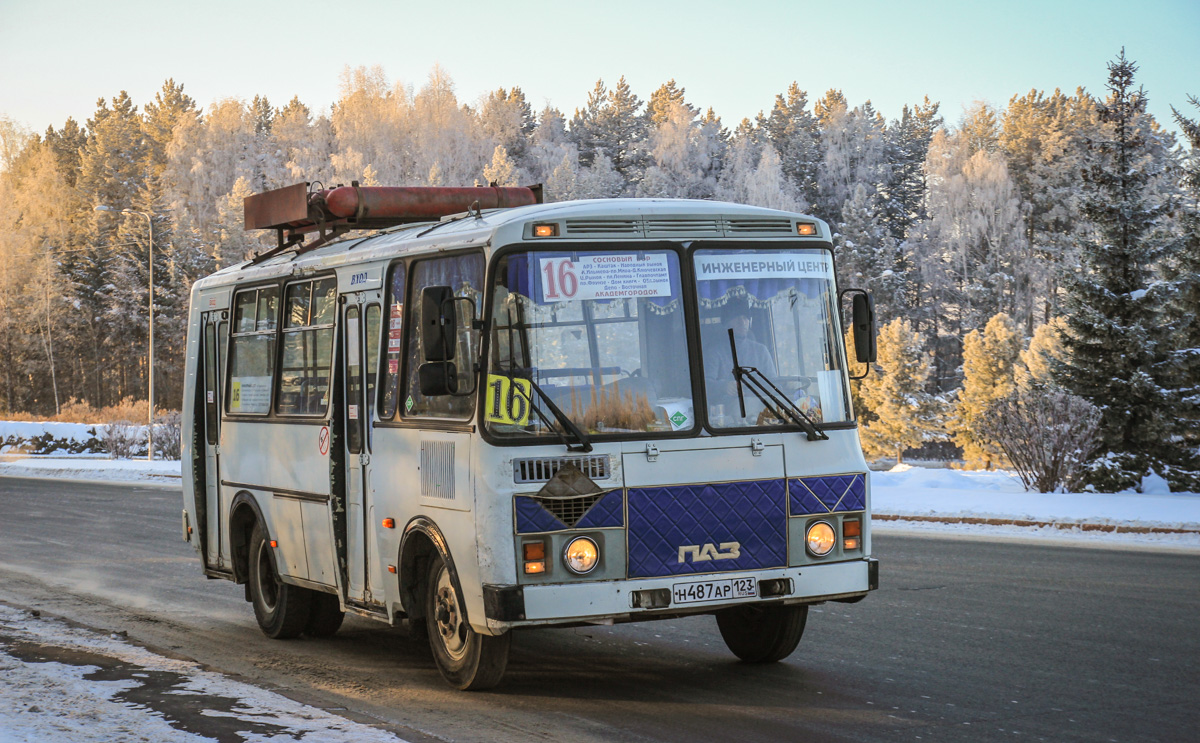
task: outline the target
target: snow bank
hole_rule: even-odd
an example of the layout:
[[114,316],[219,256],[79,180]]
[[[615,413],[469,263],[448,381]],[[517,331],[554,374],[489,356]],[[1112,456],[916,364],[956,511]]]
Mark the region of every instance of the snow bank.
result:
[[179,482],[181,478],[181,462],[177,460],[114,460],[85,455],[71,457],[12,457],[0,461],[0,475],[19,477],[40,477],[72,479],[106,480],[130,482]]
[[999,518],[1045,522],[1066,522],[1156,527],[1170,527],[1200,530],[1200,496],[1194,493],[1154,494],[1121,493],[1117,494],[1077,493],[1047,494],[1026,492],[1016,474],[996,471],[965,471],[917,468],[901,465],[888,472],[871,473],[872,503],[875,514],[972,518]]

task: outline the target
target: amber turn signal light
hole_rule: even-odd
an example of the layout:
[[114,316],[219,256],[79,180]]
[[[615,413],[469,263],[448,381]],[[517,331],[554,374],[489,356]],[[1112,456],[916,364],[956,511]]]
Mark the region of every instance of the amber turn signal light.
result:
[[527,574],[540,574],[546,572],[545,551],[545,545],[544,541],[534,541],[522,543],[522,554],[524,562],[524,572]]
[[558,235],[558,225],[554,223],[548,224],[535,224],[532,229],[533,235],[535,237],[553,237]]
[[818,234],[817,229],[815,224],[807,223],[797,223],[797,233],[802,236],[814,236]]
[[382,520],[382,525],[384,528],[393,529],[395,528],[395,520],[391,518],[386,518]]
[[277,548],[277,541],[272,539],[269,543],[270,547],[275,548]]
[[861,536],[861,521],[855,519],[850,520],[845,520],[843,523],[843,537],[856,537]]

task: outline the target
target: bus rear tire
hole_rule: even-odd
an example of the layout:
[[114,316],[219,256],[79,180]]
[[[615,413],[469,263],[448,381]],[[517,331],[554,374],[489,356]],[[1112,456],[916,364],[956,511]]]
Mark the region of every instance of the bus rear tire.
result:
[[805,629],[809,605],[776,606],[746,605],[722,610],[715,613],[719,631],[728,648],[741,660],[752,663],[763,663],[776,662],[790,655],[797,648]]
[[257,622],[265,635],[273,639],[285,639],[297,637],[303,632],[310,616],[311,594],[309,590],[283,583],[276,567],[274,552],[267,541],[261,524],[255,524],[249,544],[248,585]]
[[317,591],[312,591],[310,613],[303,633],[314,638],[326,638],[334,636],[342,624],[345,616],[341,609],[339,597],[333,594]]
[[425,603],[427,634],[434,659],[440,673],[453,686],[461,690],[481,690],[493,688],[499,683],[506,669],[511,641],[511,633],[494,636],[483,635],[474,631],[467,622],[462,603],[442,557],[436,555],[432,558],[425,588]]

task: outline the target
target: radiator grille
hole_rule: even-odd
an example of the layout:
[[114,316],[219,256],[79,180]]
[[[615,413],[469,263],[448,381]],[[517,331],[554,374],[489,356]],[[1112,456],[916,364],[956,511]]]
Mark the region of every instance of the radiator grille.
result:
[[575,457],[527,458],[514,460],[514,483],[548,482],[565,463],[572,463],[587,477],[593,480],[610,478],[611,463],[609,455],[595,455],[597,456]]
[[454,442],[432,441],[422,441],[420,456],[421,490],[422,497],[450,500],[455,498],[454,465]]
[[574,528],[582,518],[606,493],[597,493],[583,496],[562,498],[549,498],[535,497],[534,500],[551,513],[569,528]]

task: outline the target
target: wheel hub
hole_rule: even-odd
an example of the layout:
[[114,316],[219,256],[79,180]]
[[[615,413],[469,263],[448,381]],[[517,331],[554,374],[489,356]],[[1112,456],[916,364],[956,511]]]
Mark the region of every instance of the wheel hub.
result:
[[439,573],[436,587],[434,619],[444,650],[453,660],[459,660],[466,654],[467,628],[458,605],[457,595],[450,580],[448,571],[443,568]]

